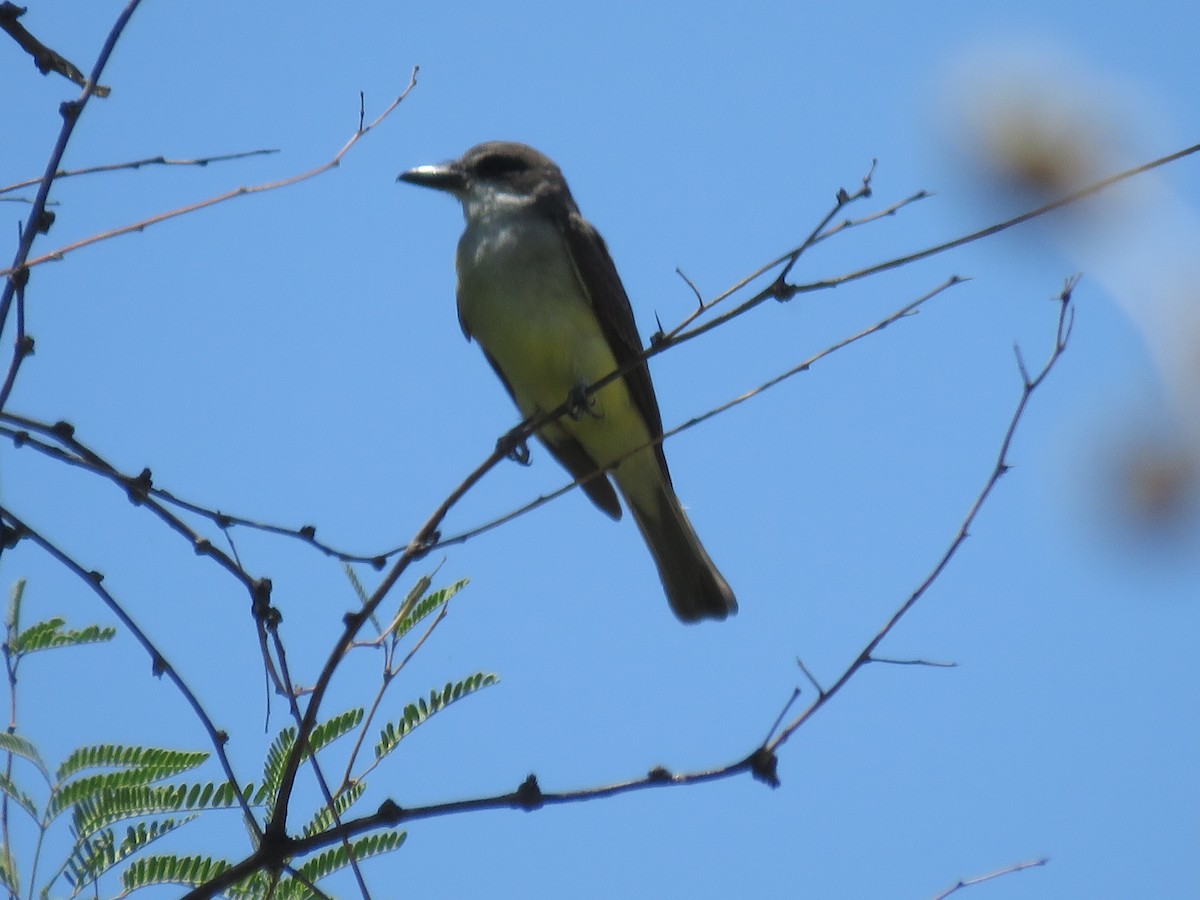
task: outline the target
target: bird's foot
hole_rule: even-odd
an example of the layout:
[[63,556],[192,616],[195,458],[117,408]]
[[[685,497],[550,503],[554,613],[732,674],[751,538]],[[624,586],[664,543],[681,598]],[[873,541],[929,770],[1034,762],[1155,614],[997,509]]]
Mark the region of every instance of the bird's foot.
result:
[[598,410],[595,397],[587,395],[585,386],[578,385],[569,392],[567,399],[567,414],[572,419],[578,421],[586,416],[597,419],[602,418],[602,414]]
[[524,466],[530,465],[531,455],[526,440],[515,432],[510,432],[497,440],[497,448],[506,458]]

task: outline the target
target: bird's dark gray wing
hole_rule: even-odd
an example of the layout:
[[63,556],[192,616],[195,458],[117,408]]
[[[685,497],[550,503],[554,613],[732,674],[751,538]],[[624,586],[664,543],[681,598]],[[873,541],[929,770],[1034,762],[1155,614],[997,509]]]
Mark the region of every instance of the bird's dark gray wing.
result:
[[[641,357],[643,348],[629,300],[612,259],[601,236],[577,211],[573,210],[559,220],[559,227],[566,241],[582,287],[599,319],[605,336],[619,367],[623,368]],[[651,436],[658,439],[663,433],[661,416],[647,364],[643,361],[623,376],[636,407],[642,415]],[[655,445],[655,454],[669,485],[671,480],[661,442]]]

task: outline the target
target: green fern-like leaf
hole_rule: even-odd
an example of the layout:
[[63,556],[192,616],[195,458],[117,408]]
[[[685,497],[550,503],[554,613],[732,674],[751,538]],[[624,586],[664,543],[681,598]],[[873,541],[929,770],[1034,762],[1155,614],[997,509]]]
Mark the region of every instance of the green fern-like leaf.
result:
[[132,862],[122,873],[122,882],[126,892],[156,884],[179,884],[195,888],[231,867],[228,861],[199,856],[154,855],[142,857]]
[[233,900],[276,900],[282,900],[279,888],[279,877],[277,873],[257,872],[224,891],[222,895]]
[[409,616],[420,598],[425,594],[432,582],[431,576],[422,575],[404,597],[392,618],[386,631],[394,633],[394,637],[400,637],[396,629],[403,619]]
[[196,816],[188,816],[181,819],[164,819],[147,822],[141,822],[127,828],[125,836],[118,850],[119,854],[123,858],[140,850],[157,839],[196,818]]
[[21,579],[14,584],[10,592],[9,603],[7,607],[5,621],[5,630],[9,634],[19,631],[20,613],[22,599],[26,584],[26,579]]
[[179,751],[166,749],[116,745],[94,745],[77,748],[59,767],[55,777],[60,782],[83,770],[90,768],[142,768],[150,770],[161,770],[162,774],[156,779],[169,777],[197,767],[207,760],[209,754],[201,751]]
[[353,568],[349,563],[343,563],[343,570],[351,584],[353,590],[362,605],[366,605],[369,601],[369,595]]
[[[350,857],[344,845],[338,845],[307,860],[297,871],[307,880],[314,883],[349,865]],[[404,843],[407,833],[402,831],[382,831],[359,839],[351,843],[351,849],[355,860],[361,861],[374,856],[397,849]],[[289,896],[308,897],[312,895],[302,883],[292,879],[288,884],[304,888],[305,894],[288,894]]]
[[16,868],[15,862],[11,856],[6,850],[0,849],[0,887],[8,891],[11,895],[20,896],[20,882]]
[[361,723],[364,713],[363,708],[353,708],[317,726],[313,730],[309,743],[308,755],[317,752]]
[[114,832],[110,829],[106,829],[81,844],[67,861],[64,867],[65,879],[75,888],[73,895],[77,894],[93,880],[91,869],[107,869],[115,859],[116,849],[116,840]]
[[19,735],[0,732],[0,752],[7,752],[21,757],[33,763],[46,780],[51,781],[48,768],[34,744]]
[[28,647],[34,650],[39,649],[55,635],[66,623],[65,617],[54,617],[46,620],[39,622],[20,632],[15,636],[10,645],[12,652],[20,654]]
[[382,730],[375,746],[375,756],[379,760],[394,750],[401,740],[431,717],[453,703],[485,687],[498,683],[499,679],[495,674],[478,672],[458,682],[448,682],[442,690],[432,690],[427,701],[423,698],[405,707],[403,717],[395,722],[387,724]]
[[[353,784],[333,798],[337,816],[341,817],[362,795],[366,786],[365,782],[360,781]],[[309,836],[323,832],[334,824],[334,812],[326,806],[321,808],[304,828],[304,835]]]
[[[287,760],[293,750],[297,732],[295,726],[288,726],[280,731],[268,750],[264,764],[263,781],[253,799],[254,805],[273,804],[279,788]],[[315,727],[305,757],[319,750],[358,725],[362,720],[364,714],[361,708],[349,710]]]
[[69,882],[78,889],[93,882],[111,868],[165,835],[197,817],[189,816],[182,819],[165,819],[139,823],[126,829],[125,837],[117,845],[114,833],[106,829],[95,839],[85,842],[68,862],[66,876]]
[[263,781],[254,799],[257,804],[273,804],[279,788],[287,759],[291,752],[295,742],[297,732],[293,725],[281,730],[268,750],[264,764]]
[[159,786],[137,785],[105,792],[78,802],[72,812],[73,829],[77,835],[86,837],[119,821],[135,818],[183,812],[228,808],[239,803],[237,795],[226,782],[217,783],[185,784]]
[[147,750],[143,756],[144,764],[114,772],[81,777],[60,786],[53,791],[47,807],[47,821],[52,820],[66,810],[85,800],[95,800],[102,797],[107,793],[149,784],[180,774],[197,766],[207,758],[208,754],[175,751]]
[[38,810],[36,802],[26,793],[19,788],[10,778],[0,773],[0,791],[14,801],[34,819],[38,820]]
[[[420,599],[403,619],[393,623],[392,630],[396,638],[402,637],[410,631],[418,624],[435,610],[450,599],[460,591],[469,583],[469,579],[464,578],[446,587],[441,588]],[[430,580],[426,578],[422,587],[427,587]]]
[[112,640],[116,633],[116,628],[92,625],[76,630],[62,630],[66,620],[56,617],[36,624],[18,634],[11,643],[12,652],[18,655],[25,655],[35,652],[63,647],[71,647]]

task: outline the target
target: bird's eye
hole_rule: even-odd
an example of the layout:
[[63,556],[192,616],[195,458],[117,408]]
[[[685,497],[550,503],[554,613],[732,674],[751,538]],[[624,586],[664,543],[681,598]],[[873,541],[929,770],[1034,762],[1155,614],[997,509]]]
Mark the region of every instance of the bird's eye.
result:
[[526,170],[528,166],[525,160],[515,156],[503,154],[493,154],[480,159],[475,167],[476,175],[481,178],[490,179]]

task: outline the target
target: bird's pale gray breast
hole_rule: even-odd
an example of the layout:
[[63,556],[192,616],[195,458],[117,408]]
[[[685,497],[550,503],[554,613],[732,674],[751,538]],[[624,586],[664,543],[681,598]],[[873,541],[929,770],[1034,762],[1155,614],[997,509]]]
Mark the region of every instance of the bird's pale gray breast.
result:
[[576,323],[588,305],[562,237],[554,223],[538,216],[518,214],[497,214],[469,223],[459,243],[457,257],[459,313],[466,328],[492,353],[491,345],[510,336],[513,331],[545,332],[545,339],[566,338],[558,333]]
[[554,223],[536,215],[506,212],[469,221],[457,253],[459,315],[467,332],[479,342],[503,372],[523,413],[551,409],[562,403],[572,389],[591,383],[616,368],[615,361],[581,286],[567,246]]

